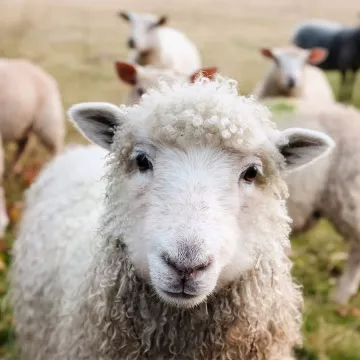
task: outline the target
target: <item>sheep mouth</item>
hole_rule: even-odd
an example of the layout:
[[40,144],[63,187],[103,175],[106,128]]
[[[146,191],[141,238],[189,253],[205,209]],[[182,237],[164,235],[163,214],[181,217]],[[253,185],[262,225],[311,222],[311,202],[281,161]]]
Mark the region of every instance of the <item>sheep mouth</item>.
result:
[[162,292],[168,296],[169,297],[175,299],[186,300],[193,299],[197,297],[197,295],[194,295],[186,293],[182,291],[183,292],[171,292],[162,290]]
[[167,305],[182,308],[193,308],[198,305],[206,299],[207,295],[203,294],[191,294],[184,292],[173,292],[167,291],[157,288],[156,291],[164,303],[165,302]]

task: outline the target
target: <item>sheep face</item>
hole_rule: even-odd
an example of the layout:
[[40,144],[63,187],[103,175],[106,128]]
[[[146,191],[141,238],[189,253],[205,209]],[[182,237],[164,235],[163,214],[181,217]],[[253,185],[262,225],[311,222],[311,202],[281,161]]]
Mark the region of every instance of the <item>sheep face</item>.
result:
[[216,83],[199,81],[192,85],[186,84],[164,87],[160,92],[152,91],[136,106],[121,109],[109,104],[97,103],[76,105],[69,112],[70,117],[85,136],[111,151],[110,170],[108,174],[109,183],[107,191],[107,228],[112,238],[121,239],[134,267],[143,279],[151,284],[162,300],[169,304],[186,308],[195,306],[234,280],[247,276],[259,266],[260,261],[270,264],[285,254],[285,248],[289,246],[288,237],[289,228],[284,202],[286,187],[281,175],[285,168],[294,169],[327,152],[333,142],[326,135],[308,130],[292,129],[280,132],[272,126],[267,109],[249,99],[238,97],[232,82],[219,79]]
[[[248,235],[241,224],[251,220],[246,215],[242,216],[244,209],[253,207],[258,195],[255,183],[262,171],[261,159],[254,156],[244,156],[240,153],[234,154],[209,147],[196,147],[188,149],[163,147],[153,153],[141,150],[140,161],[151,158],[156,165],[148,165],[149,171],[145,174],[147,184],[144,195],[148,200],[146,214],[136,235],[130,246],[134,255],[133,260],[139,266],[147,265],[143,270],[144,274],[149,274],[151,282],[161,297],[171,303],[190,306],[195,305],[212,293],[217,285],[221,287],[225,283],[232,280],[235,274],[242,274],[253,266],[253,249],[247,245]],[[145,241],[147,245],[146,252],[140,250]],[[138,163],[139,170],[143,164]]]
[[266,48],[261,49],[262,55],[273,60],[275,65],[274,70],[274,79],[277,83],[277,85],[284,95],[291,96],[295,96],[302,89],[304,81],[304,66],[307,64],[312,64],[314,65],[320,63],[325,60],[328,54],[327,50],[318,48],[310,50],[288,47],[290,48],[276,48],[272,49]]
[[168,83],[181,82],[193,82],[201,73],[203,77],[206,77],[212,79],[214,75],[217,71],[217,67],[209,67],[200,69],[190,76],[184,75],[168,69],[162,69],[149,66],[144,67],[136,64],[131,64],[126,62],[118,61],[115,64],[115,70],[120,80],[127,84],[132,86],[132,89],[125,102],[128,105],[134,104],[140,101],[141,97],[151,88],[157,88],[159,81],[164,81]]
[[130,23],[130,33],[128,39],[128,48],[134,49],[138,51],[140,55],[145,57],[150,55],[151,50],[154,48],[156,39],[154,32],[158,28],[166,23],[167,19],[164,15],[159,17],[151,14],[147,14],[131,12],[119,12],[118,15],[119,16]]

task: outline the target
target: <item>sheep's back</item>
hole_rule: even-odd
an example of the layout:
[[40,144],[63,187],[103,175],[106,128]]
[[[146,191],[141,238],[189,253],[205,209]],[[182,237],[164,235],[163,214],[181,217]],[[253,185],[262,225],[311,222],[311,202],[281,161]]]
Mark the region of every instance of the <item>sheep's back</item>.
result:
[[200,54],[195,44],[191,42],[189,38],[182,33],[172,28],[160,28],[157,34],[160,54],[160,65],[173,70],[182,74],[192,75],[193,73],[201,68],[201,63]]
[[24,136],[25,132],[31,128],[46,98],[52,95],[57,89],[55,80],[49,75],[37,66],[26,60],[18,59],[0,59],[0,130],[4,141],[18,140]]
[[330,104],[335,102],[335,99],[332,88],[325,74],[322,70],[310,65],[306,65],[304,71],[304,85],[302,97],[306,100],[324,104]]
[[[357,227],[358,211],[357,200],[360,196],[360,175],[357,164],[360,154],[360,111],[352,106],[343,105],[339,103],[327,104],[312,102],[296,99],[275,99],[271,101],[267,100],[266,104],[276,110],[275,121],[280,128],[297,127],[308,128],[324,132],[332,137],[336,145],[331,154],[289,175],[287,179],[290,196],[288,200],[289,216],[294,219],[293,230],[302,230],[316,211],[332,219],[333,223],[346,234],[349,230],[349,223]],[[341,220],[346,218],[346,222]]]
[[360,27],[349,27],[343,29],[335,36],[327,58],[324,62],[329,70],[342,69],[356,69],[360,67]]
[[[315,161],[312,163],[289,174],[286,179],[290,195],[287,201],[289,215],[293,220],[292,227],[293,231],[301,231],[306,227],[313,216],[324,193],[328,179],[329,172],[335,154],[331,154]],[[327,130],[326,126],[322,122],[318,113],[332,105],[319,103],[302,99],[292,98],[280,98],[266,99],[265,104],[271,108],[274,115],[274,120],[280,130],[295,127],[306,128],[331,134]]]
[[322,213],[330,219],[334,225],[341,233],[346,234],[351,238],[355,229],[360,230],[358,222],[360,214],[360,209],[358,205],[358,200],[360,197],[360,172],[359,168],[360,150],[360,111],[352,106],[348,106],[341,104],[337,104],[326,109],[319,111],[318,116],[318,120],[324,128],[326,133],[334,138],[336,145],[333,153],[325,189],[321,203],[322,209]]
[[55,326],[57,326],[59,313],[66,298],[81,285],[82,280],[91,260],[91,256],[96,246],[95,242],[98,217],[102,208],[102,196],[104,192],[104,186],[102,181],[105,151],[95,146],[79,146],[69,149],[57,157],[46,166],[26,194],[25,207],[14,249],[14,260],[12,270],[12,292],[17,334],[29,358],[36,358],[35,354],[41,352]]
[[327,21],[319,20],[317,21],[309,21],[303,22],[297,25],[293,32],[291,40],[293,44],[305,49],[310,49],[316,47],[322,47],[328,49],[331,47],[331,44],[335,36],[343,27],[343,26],[337,23]]

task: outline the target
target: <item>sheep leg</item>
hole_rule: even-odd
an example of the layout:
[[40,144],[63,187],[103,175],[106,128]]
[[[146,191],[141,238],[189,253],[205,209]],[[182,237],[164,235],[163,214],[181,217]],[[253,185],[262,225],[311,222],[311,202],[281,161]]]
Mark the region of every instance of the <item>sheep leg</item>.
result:
[[346,73],[345,71],[345,78],[343,84],[343,101],[351,101],[355,82],[356,72],[352,71],[354,70],[350,70]]
[[338,97],[340,102],[345,101],[346,97],[345,95],[346,89],[346,70],[341,70],[341,79],[339,89],[339,93]]
[[330,298],[337,303],[342,304],[346,304],[350,298],[352,296],[357,293],[360,283],[360,242],[353,242],[350,244],[349,257],[345,265],[344,271],[334,292]]
[[351,72],[351,75],[348,88],[348,95],[347,99],[350,100],[352,99],[354,88],[356,80],[356,77],[357,71],[353,69]]
[[21,173],[23,168],[21,163],[25,153],[26,147],[29,141],[29,135],[25,135],[18,143],[18,147],[13,160],[13,172],[18,175],[19,174]]

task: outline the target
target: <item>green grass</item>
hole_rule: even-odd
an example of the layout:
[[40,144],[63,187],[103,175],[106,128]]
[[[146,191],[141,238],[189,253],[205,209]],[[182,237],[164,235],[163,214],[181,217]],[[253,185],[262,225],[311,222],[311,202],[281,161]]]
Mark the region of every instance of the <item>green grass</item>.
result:
[[[16,349],[14,345],[15,340],[15,336],[11,326],[12,324],[11,312],[8,306],[4,304],[0,308],[0,359],[8,360],[12,359],[12,355],[16,355]],[[10,249],[14,239],[11,229],[9,229],[8,233],[5,238],[3,242],[8,246],[8,250],[4,251],[0,251],[0,263],[2,264],[0,272],[0,298],[5,304],[4,298],[6,294],[8,283],[6,275],[7,275],[7,271],[6,271],[9,267],[11,259],[10,253]]]
[[[114,15],[119,8],[118,2],[93,5],[75,2],[65,5],[51,1],[52,5],[40,6],[40,2],[28,0],[23,7],[9,0],[0,0],[1,15],[0,28],[0,56],[9,57],[21,56],[32,59],[56,77],[62,93],[65,108],[80,101],[107,101],[119,104],[128,90],[114,75],[113,61],[127,56],[124,46],[126,26],[121,24]],[[258,54],[258,47],[268,44],[284,44],[289,28],[300,15],[296,6],[293,10],[282,3],[261,1],[265,16],[260,15],[258,8],[247,5],[237,12],[238,1],[228,0],[226,7],[212,7],[188,0],[165,5],[161,0],[151,0],[152,7],[147,8],[141,0],[126,0],[122,6],[144,10],[171,13],[174,20],[174,26],[180,27],[193,36],[202,51],[207,66],[218,65],[221,71],[238,79],[243,92],[251,91],[267,64]],[[322,221],[308,233],[293,238],[294,256],[294,277],[304,286],[305,308],[303,332],[305,345],[297,351],[298,358],[304,360],[360,360],[360,317],[351,314],[339,315],[339,308],[328,301],[328,295],[342,271],[343,262],[338,255],[347,251],[346,244],[326,221]],[[0,309],[0,360],[16,359],[15,337],[11,325],[11,311]],[[15,220],[9,229],[3,242],[7,245],[8,250],[0,250],[0,300],[4,298],[8,286],[6,278],[11,259],[10,250],[15,237],[16,225]],[[5,182],[6,193],[9,207],[21,201],[26,184],[22,178],[9,175]],[[27,167],[38,161],[45,161],[48,157],[43,149],[33,145],[27,156]],[[79,142],[85,141],[69,126],[67,140]],[[290,112],[294,109],[288,104],[279,102],[273,110],[279,112]],[[360,107],[360,80],[358,80],[352,104]],[[328,73],[329,78],[336,94],[339,76],[335,73]],[[360,292],[351,302],[351,307],[360,308]],[[322,14],[332,10],[324,0],[321,7]],[[197,23],[196,10],[202,14],[202,24]],[[352,19],[353,13],[350,8],[347,17]],[[279,23],[279,14],[286,14]],[[269,32],[268,25],[272,26]]]
[[278,97],[274,99],[265,99],[261,102],[264,104],[270,109],[273,114],[288,114],[292,113],[296,111],[296,107],[295,105],[291,103],[291,99],[288,98],[284,100],[283,98]]
[[275,113],[291,113],[295,111],[295,107],[294,106],[290,104],[283,103],[279,102],[281,103],[274,104],[273,106],[269,106],[270,110]]
[[[360,359],[360,318],[352,315],[340,316],[337,311],[342,308],[331,304],[328,300],[329,292],[333,287],[342,270],[343,260],[338,260],[347,250],[346,244],[343,240],[326,221],[322,220],[316,227],[307,233],[293,237],[294,263],[294,276],[303,285],[305,298],[304,330],[306,351],[317,355],[316,359],[329,359],[333,360],[348,359]],[[360,307],[360,293],[352,301],[350,305]]]

